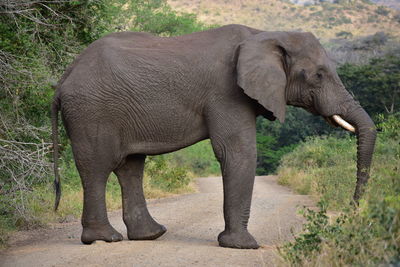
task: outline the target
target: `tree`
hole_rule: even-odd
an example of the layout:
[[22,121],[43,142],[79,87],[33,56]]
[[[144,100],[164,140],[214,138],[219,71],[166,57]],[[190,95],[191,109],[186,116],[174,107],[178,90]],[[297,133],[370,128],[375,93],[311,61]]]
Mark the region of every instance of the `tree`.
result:
[[338,69],[338,73],[347,89],[353,93],[356,99],[360,101],[361,105],[366,109],[368,113],[374,116],[381,113],[392,114],[400,110],[400,49],[398,49],[388,53],[384,56],[380,58],[374,58],[370,60],[368,64],[363,65],[345,64]]

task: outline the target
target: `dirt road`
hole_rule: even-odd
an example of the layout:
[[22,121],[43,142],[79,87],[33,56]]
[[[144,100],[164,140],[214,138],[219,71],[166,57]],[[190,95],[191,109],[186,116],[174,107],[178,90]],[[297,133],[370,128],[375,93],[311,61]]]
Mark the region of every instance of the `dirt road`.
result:
[[132,241],[126,240],[126,230],[121,217],[121,211],[109,213],[111,224],[125,236],[125,240],[117,243],[97,242],[91,245],[84,245],[80,243],[81,225],[77,222],[56,225],[53,229],[40,230],[27,233],[21,233],[16,236],[9,249],[0,254],[0,266],[177,266],[275,266],[277,255],[276,246],[291,238],[290,229],[297,231],[301,228],[302,219],[296,212],[299,206],[309,206],[313,204],[306,196],[296,195],[286,188],[276,184],[276,176],[263,176],[256,178],[249,226],[249,230],[262,247],[257,250],[244,250],[224,248],[219,247],[216,239],[218,235],[224,228],[222,208],[222,185],[221,178],[201,178],[196,181],[200,192],[192,194],[157,200],[149,201],[148,205],[150,212],[156,220],[167,227],[168,232],[155,241]]

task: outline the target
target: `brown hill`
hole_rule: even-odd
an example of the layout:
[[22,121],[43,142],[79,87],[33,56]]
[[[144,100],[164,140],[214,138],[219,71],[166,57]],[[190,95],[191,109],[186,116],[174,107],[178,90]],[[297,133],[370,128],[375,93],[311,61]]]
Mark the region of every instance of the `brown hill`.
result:
[[377,4],[387,6],[395,9],[400,10],[400,0],[373,0],[371,1]]
[[197,14],[199,20],[209,24],[217,24],[222,25],[234,23],[243,24],[253,27],[266,30],[289,30],[310,31],[320,38],[325,39],[335,38],[339,34],[345,32],[346,37],[361,36],[373,34],[379,31],[383,31],[393,36],[400,36],[400,14],[395,10],[388,7],[379,6],[370,2],[359,0],[343,0],[338,3],[334,3],[324,2],[317,5],[297,5],[285,0],[183,0],[168,0],[168,3],[176,10],[183,12],[188,12]]

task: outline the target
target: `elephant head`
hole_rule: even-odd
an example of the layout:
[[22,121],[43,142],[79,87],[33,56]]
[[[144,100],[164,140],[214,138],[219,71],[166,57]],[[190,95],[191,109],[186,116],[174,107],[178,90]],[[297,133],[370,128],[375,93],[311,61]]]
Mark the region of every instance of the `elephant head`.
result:
[[376,130],[373,122],[366,112],[344,87],[336,71],[335,66],[319,42],[311,33],[285,32],[262,32],[251,37],[240,44],[237,50],[237,80],[238,84],[248,96],[258,101],[259,104],[271,114],[270,118],[277,118],[283,123],[285,116],[286,104],[303,108],[315,115],[320,115],[332,125],[340,126],[357,134],[357,182],[354,197],[355,202],[357,203],[369,176],[369,172],[376,136]]

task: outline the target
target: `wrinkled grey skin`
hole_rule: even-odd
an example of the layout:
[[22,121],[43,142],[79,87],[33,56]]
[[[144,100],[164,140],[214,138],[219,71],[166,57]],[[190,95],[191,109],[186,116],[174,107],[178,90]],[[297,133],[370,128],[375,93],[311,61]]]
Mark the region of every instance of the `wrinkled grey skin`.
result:
[[[58,154],[57,141],[57,111],[61,110],[63,121],[72,145],[75,161],[81,177],[84,190],[84,205],[82,219],[83,232],[81,239],[83,243],[89,244],[96,240],[119,241],[123,238],[109,223],[106,212],[105,189],[107,179],[112,171],[116,174],[122,189],[123,201],[123,219],[127,227],[128,238],[133,240],[156,239],[167,230],[152,218],[147,209],[142,187],[143,170],[146,155],[156,155],[175,151],[210,137],[214,152],[221,165],[223,180],[225,229],[218,237],[220,246],[238,248],[258,248],[258,244],[247,230],[256,164],[256,116],[262,115],[271,120],[278,119],[284,121],[286,104],[302,107],[314,114],[322,116],[332,123],[330,116],[337,114],[356,127],[358,139],[357,185],[354,198],[358,202],[363,185],[367,182],[376,133],[374,124],[366,113],[345,89],[325,51],[315,37],[309,33],[287,32],[265,32],[239,25],[230,25],[219,28],[177,37],[158,37],[145,33],[124,32],[111,34],[91,44],[70,66],[58,84],[53,105],[53,133],[56,159]],[[56,187],[60,188],[58,174],[56,170]],[[58,191],[56,207],[59,199]]]

